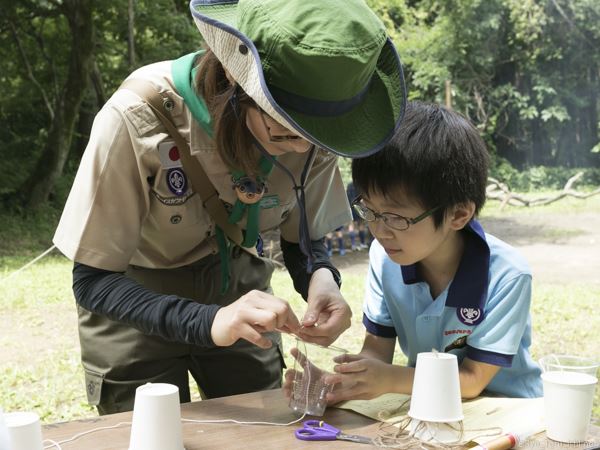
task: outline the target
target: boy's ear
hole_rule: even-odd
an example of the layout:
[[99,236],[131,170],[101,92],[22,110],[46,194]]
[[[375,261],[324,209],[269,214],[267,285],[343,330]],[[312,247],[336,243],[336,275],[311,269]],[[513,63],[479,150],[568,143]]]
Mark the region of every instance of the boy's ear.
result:
[[450,222],[451,228],[457,231],[463,229],[469,221],[473,218],[475,211],[475,204],[472,202],[467,202],[467,203],[455,205],[452,211]]

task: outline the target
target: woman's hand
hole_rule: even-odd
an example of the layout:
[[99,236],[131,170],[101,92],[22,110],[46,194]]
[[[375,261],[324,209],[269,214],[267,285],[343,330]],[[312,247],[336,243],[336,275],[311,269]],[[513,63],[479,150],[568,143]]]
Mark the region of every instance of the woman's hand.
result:
[[309,305],[302,321],[302,327],[297,335],[303,340],[325,346],[331,345],[351,324],[351,309],[344,299],[330,271],[325,268],[320,268],[313,273],[310,283],[307,302]]
[[261,334],[277,330],[297,334],[300,329],[300,324],[298,319],[287,302],[262,291],[252,290],[233,303],[220,309],[215,316],[211,329],[211,336],[216,346],[230,346],[240,339],[244,339],[262,348],[270,348],[273,342]]

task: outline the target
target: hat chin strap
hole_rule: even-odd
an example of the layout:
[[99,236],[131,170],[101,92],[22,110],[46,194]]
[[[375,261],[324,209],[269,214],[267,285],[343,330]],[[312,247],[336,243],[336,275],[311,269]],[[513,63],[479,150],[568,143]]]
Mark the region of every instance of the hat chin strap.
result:
[[298,206],[300,210],[299,233],[299,245],[302,252],[307,258],[307,273],[312,273],[314,258],[312,251],[311,241],[306,212],[305,197],[305,184],[308,173],[313,164],[316,153],[316,148],[314,144],[311,145],[300,179],[300,184],[297,183],[295,178],[291,171],[282,164],[268,152],[255,136],[251,133],[253,142],[260,152],[275,165],[285,172],[292,182]]

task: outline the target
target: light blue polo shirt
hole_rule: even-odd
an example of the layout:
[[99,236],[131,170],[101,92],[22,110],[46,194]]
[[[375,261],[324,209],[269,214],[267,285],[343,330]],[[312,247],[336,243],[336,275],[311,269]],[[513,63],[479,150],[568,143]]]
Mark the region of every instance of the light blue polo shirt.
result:
[[401,348],[408,359],[408,365],[414,367],[418,353],[436,350],[456,354],[460,363],[465,356],[473,360],[500,366],[500,370],[488,385],[486,391],[508,397],[542,397],[541,370],[532,359],[528,349],[531,343],[531,317],[529,311],[531,300],[531,272],[526,261],[509,245],[489,234],[485,234],[480,224],[473,219],[465,228],[465,249],[455,277],[446,289],[434,300],[431,295],[428,284],[419,277],[416,265],[401,266],[391,260],[377,240],[371,245],[369,274],[367,279],[363,321],[368,332],[377,336],[392,338],[397,337]]

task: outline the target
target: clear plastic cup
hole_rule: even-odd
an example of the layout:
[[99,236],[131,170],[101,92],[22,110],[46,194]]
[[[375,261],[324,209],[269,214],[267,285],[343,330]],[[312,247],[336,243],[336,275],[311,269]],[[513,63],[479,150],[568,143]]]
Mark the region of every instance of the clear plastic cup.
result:
[[300,414],[307,414],[315,416],[322,416],[327,406],[326,395],[333,390],[334,385],[325,383],[325,377],[334,373],[333,368],[337,363],[333,359],[346,353],[343,349],[331,346],[327,347],[305,342],[297,339],[295,347],[290,350],[294,360],[293,371],[294,375],[289,406],[292,410]]

